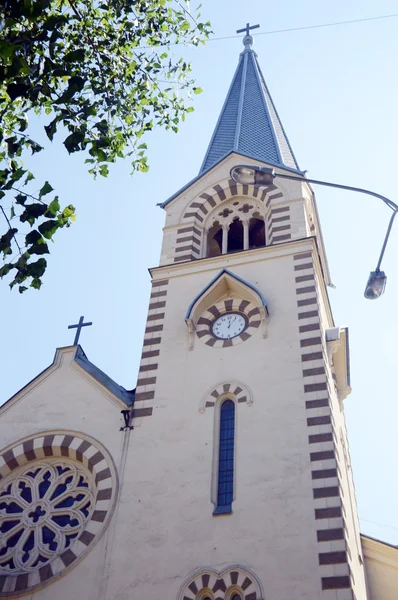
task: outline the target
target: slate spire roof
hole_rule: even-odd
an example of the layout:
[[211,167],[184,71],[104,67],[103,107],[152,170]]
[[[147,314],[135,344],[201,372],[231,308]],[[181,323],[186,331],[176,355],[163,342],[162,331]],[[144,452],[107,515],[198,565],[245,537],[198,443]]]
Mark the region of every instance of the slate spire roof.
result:
[[267,87],[258,62],[256,53],[252,49],[253,38],[247,34],[243,40],[245,48],[240,56],[238,65],[219,118],[200,170],[200,175],[216,164],[230,152],[234,151],[254,159],[274,165],[300,171],[296,160]]

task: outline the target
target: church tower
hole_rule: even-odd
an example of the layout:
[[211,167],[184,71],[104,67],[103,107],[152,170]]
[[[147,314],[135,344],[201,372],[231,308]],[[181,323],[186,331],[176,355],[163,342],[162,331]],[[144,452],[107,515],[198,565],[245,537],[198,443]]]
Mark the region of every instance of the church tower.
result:
[[[151,269],[152,286],[136,389],[128,392],[90,362],[77,341],[84,318],[80,320],[75,345],[58,349],[53,363],[0,408],[0,599],[27,596],[32,600],[294,600],[394,600],[398,578],[398,550],[368,538],[364,546],[370,561],[370,596],[367,590],[347,439],[343,402],[350,390],[348,330],[334,324],[328,297],[329,273],[313,191],[299,167],[263,77],[247,26],[243,51],[198,176],[162,204],[166,217],[160,265]],[[230,176],[231,169],[246,163],[275,169],[276,174],[294,174],[296,181],[277,177],[269,187],[237,184]],[[397,565],[395,580],[389,567]]]
[[[329,274],[313,191],[300,170],[262,74],[248,31],[234,76],[198,176],[161,205],[167,214],[159,267],[151,269],[152,289],[133,413],[134,439],[130,454],[132,480],[124,490],[126,523],[131,503],[135,504],[131,553],[136,568],[143,573],[141,596],[182,600],[294,600],[367,600],[355,496],[350,468],[343,402],[349,390],[348,330],[334,325],[327,292]],[[278,173],[290,173],[303,178],[299,181],[277,180],[269,188],[237,184],[230,176],[231,168],[242,163],[271,167]],[[155,567],[157,584],[145,585]]]

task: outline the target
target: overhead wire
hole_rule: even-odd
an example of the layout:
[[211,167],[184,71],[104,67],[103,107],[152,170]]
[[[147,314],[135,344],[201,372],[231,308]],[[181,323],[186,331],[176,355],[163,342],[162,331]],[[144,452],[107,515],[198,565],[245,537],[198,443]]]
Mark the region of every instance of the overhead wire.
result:
[[[331,22],[290,28],[278,29],[249,34],[253,37],[258,36],[269,35],[314,29],[332,27],[367,22],[386,19],[394,18],[398,17],[398,13],[391,14],[375,16],[342,21]],[[173,46],[186,45],[186,42],[178,42],[174,43],[161,44],[154,46],[141,46],[136,48],[136,50],[145,49],[154,49],[161,46]],[[221,41],[230,39],[241,38],[241,35],[231,35],[229,36],[209,38],[206,42],[210,42]]]
[[374,524],[380,526],[389,528],[393,529],[398,530],[398,527],[393,526],[380,523],[371,520],[365,519],[364,519],[360,517],[359,520],[362,521]]

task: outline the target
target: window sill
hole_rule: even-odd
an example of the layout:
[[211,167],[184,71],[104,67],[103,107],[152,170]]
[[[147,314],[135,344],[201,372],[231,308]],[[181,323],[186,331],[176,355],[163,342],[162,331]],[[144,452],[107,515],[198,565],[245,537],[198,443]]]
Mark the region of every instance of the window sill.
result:
[[217,506],[214,511],[213,514],[213,516],[224,515],[228,514],[232,514],[232,505],[226,505],[224,506]]

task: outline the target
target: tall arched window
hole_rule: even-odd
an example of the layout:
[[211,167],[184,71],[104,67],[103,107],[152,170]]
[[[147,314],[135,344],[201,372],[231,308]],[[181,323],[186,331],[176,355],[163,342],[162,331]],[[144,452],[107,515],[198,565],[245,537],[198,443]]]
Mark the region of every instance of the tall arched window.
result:
[[235,432],[235,404],[232,400],[228,399],[222,403],[220,410],[219,452],[218,471],[217,505],[214,511],[214,515],[232,513],[234,478],[234,454]]

